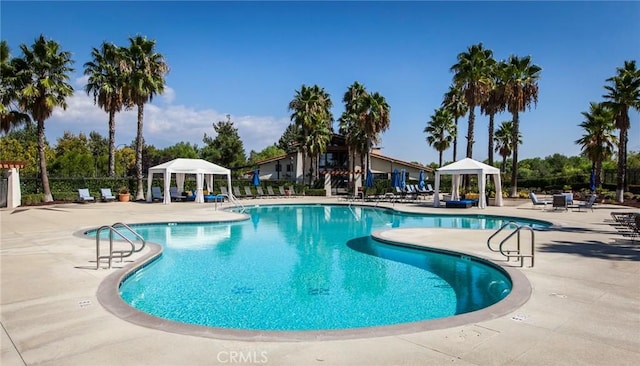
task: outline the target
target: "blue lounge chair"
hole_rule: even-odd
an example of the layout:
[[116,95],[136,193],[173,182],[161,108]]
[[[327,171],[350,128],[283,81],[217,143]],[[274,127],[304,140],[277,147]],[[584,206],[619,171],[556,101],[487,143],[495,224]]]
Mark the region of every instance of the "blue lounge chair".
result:
[[172,201],[181,201],[187,198],[187,197],[179,193],[177,187],[170,187],[170,196]]
[[110,188],[102,188],[100,189],[101,193],[101,200],[105,202],[115,200],[116,198],[112,193]]
[[152,201],[153,201],[157,200],[164,201],[164,195],[163,195],[161,190],[160,187],[152,187]]
[[79,201],[84,202],[93,202],[95,201],[94,197],[91,196],[88,189],[84,188],[86,189],[78,189],[79,199]]

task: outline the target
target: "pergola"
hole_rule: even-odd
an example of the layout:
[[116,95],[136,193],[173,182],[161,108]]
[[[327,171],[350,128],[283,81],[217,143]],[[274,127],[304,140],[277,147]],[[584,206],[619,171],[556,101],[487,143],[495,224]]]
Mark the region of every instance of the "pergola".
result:
[[494,167],[469,158],[466,158],[437,169],[435,173],[435,190],[433,206],[439,208],[439,193],[441,174],[452,175],[452,193],[451,191],[452,200],[459,200],[459,188],[462,175],[478,175],[479,198],[478,207],[485,208],[487,204],[484,192],[485,192],[486,181],[487,175],[492,175],[496,189],[495,206],[503,206],[501,191],[502,193],[500,170]]
[[171,204],[170,190],[170,186],[172,174],[175,174],[176,184],[179,192],[184,191],[184,180],[186,174],[196,174],[196,194],[195,203],[204,203],[203,185],[206,180],[207,188],[210,192],[213,188],[213,179],[214,175],[225,175],[227,178],[228,191],[231,192],[231,174],[229,169],[217,165],[202,159],[194,159],[178,158],[162,164],[149,168],[148,177],[147,202],[152,202],[151,186],[152,187],[153,174],[163,174],[163,186],[164,204]]

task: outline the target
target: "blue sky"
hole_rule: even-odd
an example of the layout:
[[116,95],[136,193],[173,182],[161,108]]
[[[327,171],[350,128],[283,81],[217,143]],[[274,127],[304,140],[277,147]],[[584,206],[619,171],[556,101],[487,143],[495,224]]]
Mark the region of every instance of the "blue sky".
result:
[[[479,41],[494,52],[495,59],[505,59],[510,55],[531,56],[534,63],[542,67],[538,106],[520,115],[524,142],[519,151],[519,159],[546,156],[559,153],[571,156],[581,152],[574,142],[584,133],[578,126],[591,101],[601,101],[606,81],[625,60],[640,60],[640,2],[184,2],[0,2],[0,35],[8,41],[14,56],[19,55],[19,44],[31,45],[39,33],[54,40],[73,55],[75,71],[71,78],[76,92],[66,111],[57,110],[46,123],[48,140],[53,143],[66,131],[77,133],[95,130],[106,136],[108,118],[84,92],[83,64],[90,60],[90,50],[105,41],[127,46],[129,37],[140,34],[157,41],[157,51],[164,55],[170,67],[166,92],[145,108],[145,140],[159,148],[186,141],[202,146],[203,134],[215,135],[212,124],[230,114],[248,153],[253,150],[259,151],[278,140],[289,123],[288,103],[302,84],[318,84],[332,96],[335,120],[343,113],[342,95],[355,80],[384,95],[391,108],[391,124],[380,145],[387,156],[426,164],[438,160],[438,153],[426,143],[424,129],[451,82],[450,68],[456,61],[456,55]],[[130,143],[135,135],[135,110],[116,115],[116,144]],[[487,157],[487,121],[477,108],[473,158],[483,160]],[[640,115],[632,112],[629,150],[640,151]],[[459,159],[466,150],[467,116],[460,119]],[[496,124],[511,118],[507,113],[496,117]],[[446,151],[444,160],[451,160],[452,150]]]

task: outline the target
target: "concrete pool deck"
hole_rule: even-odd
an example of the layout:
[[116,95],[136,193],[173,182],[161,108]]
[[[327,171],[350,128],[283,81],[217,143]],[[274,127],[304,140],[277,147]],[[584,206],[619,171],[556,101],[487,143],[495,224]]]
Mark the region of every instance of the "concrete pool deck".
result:
[[[620,235],[608,222],[612,211],[639,211],[635,209],[603,205],[592,211],[546,211],[538,207],[533,209],[530,200],[521,200],[501,208],[442,209],[419,204],[394,204],[395,209],[414,212],[502,215],[546,220],[558,225],[550,230],[536,231],[536,263],[534,268],[519,268],[529,281],[533,290],[529,301],[512,313],[492,319],[449,328],[378,337],[323,341],[277,342],[225,340],[184,335],[139,326],[114,316],[100,305],[95,295],[102,280],[118,269],[95,270],[95,241],[72,235],[79,230],[118,222],[187,221],[227,220],[238,215],[215,209],[213,204],[175,203],[170,205],[138,203],[117,203],[68,204],[0,210],[1,235],[0,250],[0,320],[2,325],[0,365],[204,365],[227,364],[313,365],[435,365],[455,363],[465,365],[636,365],[640,360],[640,244]],[[419,229],[403,228],[377,233],[388,240],[459,250],[492,259],[499,264],[518,266],[487,250],[486,240],[494,231],[486,230]],[[294,199],[244,200],[244,204],[341,202],[335,199],[298,197]],[[114,268],[123,266],[115,261]]]

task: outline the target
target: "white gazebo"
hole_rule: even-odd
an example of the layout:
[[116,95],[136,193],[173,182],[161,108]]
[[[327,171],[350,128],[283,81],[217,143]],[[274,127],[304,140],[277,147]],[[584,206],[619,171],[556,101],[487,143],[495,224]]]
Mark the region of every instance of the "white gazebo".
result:
[[196,174],[196,194],[195,203],[204,203],[203,186],[205,181],[210,192],[213,188],[213,179],[214,175],[225,175],[227,178],[227,187],[229,192],[231,192],[231,174],[229,169],[217,165],[202,159],[194,159],[178,158],[162,164],[149,168],[148,177],[147,202],[152,202],[152,196],[151,190],[152,186],[153,174],[163,174],[163,186],[164,204],[171,204],[170,189],[170,185],[172,174],[175,174],[176,184],[179,192],[184,191],[184,180],[186,174]]
[[459,200],[459,187],[461,182],[460,175],[478,175],[478,180],[479,197],[478,208],[485,208],[487,204],[485,196],[485,190],[487,175],[492,175],[496,189],[495,206],[502,206],[502,191],[500,174],[500,170],[494,167],[469,158],[466,158],[437,169],[435,173],[435,190],[433,206],[438,208],[439,204],[439,197],[440,179],[442,174],[452,175],[452,193],[451,191],[452,200]]

